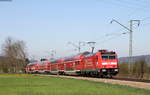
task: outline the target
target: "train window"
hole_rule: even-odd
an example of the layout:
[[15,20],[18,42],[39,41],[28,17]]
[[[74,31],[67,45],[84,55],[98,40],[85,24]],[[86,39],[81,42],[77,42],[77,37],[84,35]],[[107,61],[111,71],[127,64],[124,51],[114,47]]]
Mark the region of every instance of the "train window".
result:
[[38,66],[35,66],[35,68],[38,68]]
[[76,61],[75,64],[76,65],[80,65],[80,61]]
[[96,56],[96,61],[98,61],[98,56]]
[[109,59],[115,59],[117,57],[113,56],[109,56]]
[[109,56],[102,56],[102,60],[103,58],[104,60],[109,58],[107,57]]

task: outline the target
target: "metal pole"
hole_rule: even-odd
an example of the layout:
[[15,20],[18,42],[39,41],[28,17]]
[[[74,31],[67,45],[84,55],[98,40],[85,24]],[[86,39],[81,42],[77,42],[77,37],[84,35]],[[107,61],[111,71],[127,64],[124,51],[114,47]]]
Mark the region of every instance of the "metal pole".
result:
[[81,42],[79,40],[79,47],[78,48],[80,54],[81,46]]
[[[127,27],[122,24],[116,20],[113,19],[111,22],[111,23],[114,22],[118,23],[120,25],[129,31],[129,58],[128,71],[130,75],[131,71],[133,71],[133,68],[131,67],[132,61],[132,51],[133,53],[132,48],[132,43],[133,41],[132,40],[133,36],[132,38],[133,34],[133,32],[132,25],[133,27],[133,22],[138,22],[138,27],[140,23],[140,20],[130,20],[130,28]],[[132,68],[132,69],[131,70],[131,68]]]
[[141,20],[130,20],[130,30],[129,43],[129,71],[130,69],[129,74],[132,74],[133,70],[133,62],[132,64],[133,60],[132,56],[133,54],[133,22],[137,22],[137,23],[139,27],[140,21]]
[[54,56],[56,53],[56,51],[55,50],[51,50],[51,60],[54,60]]
[[84,42],[79,41],[77,45],[71,42],[68,42],[68,44],[70,44],[76,48],[77,48],[79,53],[81,52],[81,46],[84,46]]
[[129,74],[130,74],[132,70],[131,69],[132,57],[132,32],[133,34],[132,27],[132,20],[130,20],[130,26],[129,39],[129,66],[128,64]]

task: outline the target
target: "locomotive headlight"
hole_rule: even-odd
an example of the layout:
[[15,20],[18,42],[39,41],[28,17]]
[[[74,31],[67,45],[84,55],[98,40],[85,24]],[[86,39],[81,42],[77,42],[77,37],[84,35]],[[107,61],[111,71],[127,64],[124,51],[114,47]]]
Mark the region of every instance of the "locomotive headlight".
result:
[[118,72],[118,69],[113,70],[117,72]]
[[106,72],[106,69],[102,69],[102,72]]

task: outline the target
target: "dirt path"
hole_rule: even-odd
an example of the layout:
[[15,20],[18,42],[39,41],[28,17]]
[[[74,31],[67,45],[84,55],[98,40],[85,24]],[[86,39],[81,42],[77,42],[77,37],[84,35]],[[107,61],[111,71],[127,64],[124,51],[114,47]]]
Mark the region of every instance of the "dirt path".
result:
[[57,77],[66,78],[70,78],[77,79],[86,80],[98,82],[110,83],[111,84],[116,84],[129,86],[138,88],[149,89],[150,91],[150,83],[138,82],[132,81],[120,80],[108,79],[96,78],[82,77],[68,76],[62,76],[58,75],[60,76],[56,75],[39,75],[42,76]]

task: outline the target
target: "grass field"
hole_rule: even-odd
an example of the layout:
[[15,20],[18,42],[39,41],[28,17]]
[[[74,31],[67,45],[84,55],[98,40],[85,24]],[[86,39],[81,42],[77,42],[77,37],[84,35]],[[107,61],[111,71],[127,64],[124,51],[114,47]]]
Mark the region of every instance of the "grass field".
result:
[[5,75],[1,75],[0,78],[0,95],[150,95],[150,90],[147,90],[135,88],[124,86],[115,85],[102,83],[93,82],[84,80],[68,79],[63,78],[45,77],[32,76],[28,75],[27,76],[23,75],[15,75],[13,76],[9,75],[3,76]]

